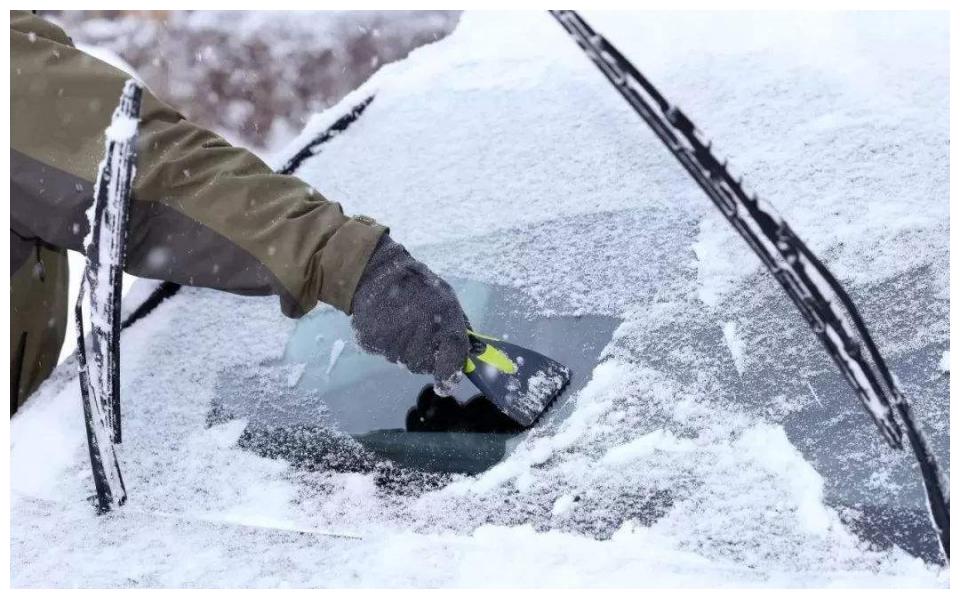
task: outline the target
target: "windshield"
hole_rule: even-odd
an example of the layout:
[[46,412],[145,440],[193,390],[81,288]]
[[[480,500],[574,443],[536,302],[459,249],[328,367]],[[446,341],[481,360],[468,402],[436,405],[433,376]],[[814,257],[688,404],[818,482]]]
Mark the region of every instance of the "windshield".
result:
[[[949,572],[928,565],[940,559],[915,462],[907,452],[892,450],[787,295],[683,169],[557,24],[546,13],[466,13],[453,34],[379,70],[366,84],[309,123],[277,160],[279,166],[352,107],[373,96],[361,117],[302,162],[296,174],[350,214],[374,217],[416,258],[452,283],[476,329],[540,351],[570,366],[574,380],[559,401],[528,431],[509,426],[463,381],[449,401],[421,399],[428,380],[356,349],[348,317],[322,306],[297,322],[281,315],[276,298],[249,298],[187,286],[123,334],[124,478],[135,509],[287,529],[350,531],[367,539],[350,550],[309,536],[279,543],[277,533],[208,531],[210,527],[166,527],[167,536],[206,550],[219,539],[240,572],[251,563],[288,569],[319,585],[373,572],[385,583],[484,585],[505,571],[516,584],[549,581],[604,585],[637,584],[618,573],[639,570],[663,586],[745,585],[945,586]],[[588,19],[726,149],[735,171],[777,209],[848,290],[925,430],[942,469],[949,476],[949,27],[934,14],[590,13]],[[18,497],[59,498],[72,526],[59,526],[58,509],[16,498],[10,521],[26,544],[42,529],[43,548],[72,543],[81,556],[102,526],[123,528],[122,550],[158,547],[157,559],[168,559],[169,538],[156,539],[156,521],[128,516],[86,524],[77,505],[92,487],[74,371],[69,360],[11,423],[11,476]],[[424,559],[452,565],[422,575]]]

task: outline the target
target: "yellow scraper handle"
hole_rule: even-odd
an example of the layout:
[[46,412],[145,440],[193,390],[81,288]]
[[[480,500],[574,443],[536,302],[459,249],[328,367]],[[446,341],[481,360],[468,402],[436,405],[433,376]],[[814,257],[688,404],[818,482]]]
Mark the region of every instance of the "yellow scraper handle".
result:
[[468,330],[467,332],[471,339],[471,355],[467,359],[463,369],[464,373],[469,374],[477,368],[474,359],[487,364],[506,374],[515,374],[518,369],[517,365],[513,362],[505,352],[484,340],[495,341],[499,339],[482,335]]

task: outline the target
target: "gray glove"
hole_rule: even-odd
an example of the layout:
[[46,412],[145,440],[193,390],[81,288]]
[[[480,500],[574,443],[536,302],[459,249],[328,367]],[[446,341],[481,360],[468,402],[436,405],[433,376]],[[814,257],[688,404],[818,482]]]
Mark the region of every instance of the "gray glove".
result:
[[410,255],[403,247],[384,234],[371,256],[355,291],[352,303],[352,326],[359,344],[364,350],[382,355],[392,362],[401,362],[410,372],[434,375],[438,392],[445,392],[458,380],[470,348],[466,331],[469,325],[457,297],[447,283]]

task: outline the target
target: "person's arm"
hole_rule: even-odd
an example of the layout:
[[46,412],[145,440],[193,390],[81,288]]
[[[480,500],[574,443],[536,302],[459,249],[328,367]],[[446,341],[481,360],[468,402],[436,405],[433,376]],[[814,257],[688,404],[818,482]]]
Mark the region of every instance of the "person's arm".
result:
[[[385,228],[366,218],[347,218],[337,203],[329,202],[299,178],[275,174],[251,152],[232,146],[214,134],[195,125],[145,90],[139,132],[137,169],[134,183],[126,271],[139,276],[254,295],[277,294],[287,316],[301,316],[321,300],[349,314],[356,285]],[[104,133],[128,75],[74,48],[66,34],[58,27],[28,12],[11,12],[11,228],[24,237],[36,237],[55,246],[80,251],[89,226],[84,212],[92,200],[92,187],[104,149]]]

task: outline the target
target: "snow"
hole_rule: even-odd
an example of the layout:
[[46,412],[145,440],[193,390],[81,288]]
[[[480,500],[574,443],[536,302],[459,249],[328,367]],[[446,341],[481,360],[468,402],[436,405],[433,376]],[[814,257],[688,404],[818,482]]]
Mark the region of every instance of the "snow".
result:
[[551,513],[555,516],[559,516],[570,511],[576,500],[573,496],[565,495],[558,498],[555,502]]
[[[135,70],[115,53],[106,48],[79,43],[77,47],[86,53],[119,69],[124,71],[136,79],[140,79]],[[85,258],[80,254],[73,252],[68,252],[69,279],[68,284],[68,297],[75,298],[79,290],[85,264]],[[136,133],[137,122],[133,119],[121,117],[112,120],[105,133],[108,140],[121,141],[129,138]],[[73,317],[67,319],[67,328],[64,342],[58,360],[61,363],[75,351],[77,334]],[[122,293],[126,294],[138,278],[131,275],[124,273],[122,280]],[[89,320],[89,309],[84,305],[84,317]],[[74,227],[79,228],[80,224],[75,222]],[[90,235],[89,227],[86,235]]]
[[287,386],[292,388],[296,386],[302,378],[305,373],[307,365],[306,362],[292,365],[286,379]]
[[603,462],[614,465],[622,466],[640,458],[647,458],[656,451],[677,452],[693,451],[696,447],[694,440],[677,438],[671,431],[656,430],[636,439],[610,449],[603,458]]
[[[392,235],[439,272],[522,288],[539,314],[602,314],[623,321],[583,389],[562,401],[498,465],[477,476],[455,475],[395,491],[369,472],[306,471],[238,447],[245,421],[209,424],[209,405],[226,379],[247,373],[273,381],[293,324],[280,314],[275,301],[187,288],[123,335],[124,462],[130,510],[96,519],[83,500],[92,490],[72,361],[68,359],[11,421],[11,577],[13,586],[831,586],[948,587],[949,573],[899,548],[859,534],[850,515],[878,505],[898,514],[922,513],[922,494],[909,456],[891,451],[786,297],[715,209],[552,19],[541,13],[467,13],[453,35],[385,68],[339,104],[312,120],[284,157],[370,93],[378,94],[363,116],[298,173],[351,214],[365,213],[390,226]],[[948,349],[948,184],[947,27],[941,18],[924,14],[587,13],[587,17],[727,151],[731,162],[845,283],[928,430],[940,463],[949,473],[947,376],[930,381],[929,369]],[[749,368],[739,368],[732,338],[749,341]],[[281,389],[263,384],[261,401],[283,405]],[[295,531],[335,531],[356,534],[359,541]]]
[[730,321],[723,324],[723,332],[726,343],[731,355],[737,372],[742,375],[745,368],[745,341],[738,335],[736,322]]
[[332,344],[330,353],[329,362],[325,373],[328,378],[336,365],[345,347],[345,340],[337,338]]
[[[695,263],[699,282],[698,295],[701,302],[712,307],[716,307],[723,295],[735,289],[742,275],[744,263],[752,259],[730,246],[730,233],[723,217],[718,213],[705,215],[699,230],[697,241],[691,245],[696,257]],[[726,249],[733,249],[738,255],[739,260],[730,260]],[[753,268],[760,266],[760,259],[750,255],[756,263]]]
[[42,467],[37,467],[36,459],[11,460],[11,485],[14,490],[35,497],[55,497],[57,488],[71,471],[81,457],[86,447],[77,442],[83,435],[83,414],[76,381],[71,379],[72,384],[65,386],[45,402],[33,402],[24,409],[25,416],[16,418],[13,426],[18,433],[11,440],[11,452],[18,456],[43,456]]
[[526,381],[526,388],[522,390],[522,384],[520,378],[513,376],[508,376],[506,386],[507,392],[506,403],[511,406],[511,413],[517,421],[525,424],[534,422],[563,387],[569,379],[569,370],[554,363],[529,375]]
[[83,301],[89,308],[90,335],[79,367],[83,376],[85,416],[89,423],[90,444],[97,449],[97,462],[103,467],[96,483],[104,491],[97,498],[101,507],[122,505],[126,498],[118,462],[119,450],[115,448],[114,426],[120,416],[115,410],[113,402],[119,357],[109,349],[115,338],[114,326],[120,316],[113,300],[115,278],[123,278],[120,269],[123,265],[125,232],[123,226],[127,219],[129,194],[135,171],[131,147],[137,132],[138,118],[128,115],[131,99],[140,87],[133,79],[125,84],[119,104],[105,133],[105,155],[99,166],[93,194],[96,199],[86,210],[87,232],[83,244],[87,260],[78,302]]
[[133,64],[151,89],[166,102],[184,111],[188,118],[223,135],[227,139],[249,141],[265,151],[295,135],[312,112],[329,106],[370,76],[380,64],[404,58],[411,49],[444,36],[457,24],[456,11],[213,11],[191,10],[155,12],[124,11],[107,16],[88,11],[64,11],[54,16],[86,52],[131,73]]
[[121,142],[128,141],[136,135],[139,120],[135,118],[120,115],[113,119],[110,125],[105,132],[106,139],[115,142]]

